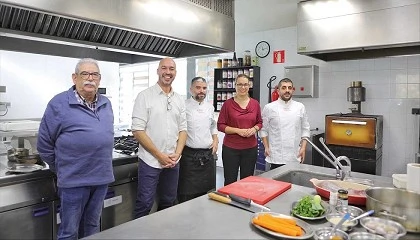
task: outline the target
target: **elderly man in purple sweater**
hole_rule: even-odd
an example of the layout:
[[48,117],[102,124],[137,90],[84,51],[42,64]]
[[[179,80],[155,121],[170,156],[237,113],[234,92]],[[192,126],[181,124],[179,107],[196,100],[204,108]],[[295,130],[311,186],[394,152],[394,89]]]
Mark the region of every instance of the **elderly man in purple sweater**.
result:
[[108,188],[108,184],[114,181],[112,162],[112,155],[114,139],[113,124],[114,118],[111,103],[107,98],[97,93],[98,88],[101,78],[99,67],[97,61],[93,59],[81,59],[77,64],[72,77],[74,85],[68,90],[53,97],[48,104],[40,125],[37,146],[38,151],[43,161],[48,163],[50,170],[56,173],[57,177],[58,194],[60,198],[61,208],[60,214],[61,222],[58,232],[57,239],[76,239],[92,235],[100,230],[100,217],[104,199]]

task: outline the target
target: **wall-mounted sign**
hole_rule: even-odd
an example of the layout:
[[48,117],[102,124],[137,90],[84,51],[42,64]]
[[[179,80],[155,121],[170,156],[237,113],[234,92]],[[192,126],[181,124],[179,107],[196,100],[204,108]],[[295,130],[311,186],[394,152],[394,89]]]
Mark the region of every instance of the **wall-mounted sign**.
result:
[[273,63],[284,63],[285,61],[285,50],[277,50],[279,51],[274,51],[273,54]]

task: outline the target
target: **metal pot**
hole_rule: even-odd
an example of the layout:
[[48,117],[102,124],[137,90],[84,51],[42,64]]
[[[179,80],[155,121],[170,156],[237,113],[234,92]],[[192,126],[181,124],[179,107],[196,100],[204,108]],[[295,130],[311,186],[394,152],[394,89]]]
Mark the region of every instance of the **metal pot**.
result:
[[41,160],[40,155],[38,154],[32,154],[34,155],[29,155],[25,157],[19,158],[16,159],[17,163],[24,164],[35,164],[40,162]]
[[7,156],[9,161],[17,161],[19,157],[20,158],[21,158],[29,156],[29,149],[23,148],[12,148],[7,150]]
[[386,218],[396,221],[402,224],[408,232],[420,233],[420,194],[402,189],[392,188],[374,187],[366,190],[366,210],[375,210],[375,215],[379,217]]

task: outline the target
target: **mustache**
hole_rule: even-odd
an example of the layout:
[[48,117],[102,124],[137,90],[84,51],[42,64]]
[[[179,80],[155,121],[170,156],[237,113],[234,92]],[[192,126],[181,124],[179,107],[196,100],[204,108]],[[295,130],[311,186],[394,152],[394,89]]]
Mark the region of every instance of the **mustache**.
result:
[[87,81],[87,80],[83,82],[84,87],[86,85],[91,85],[95,87],[96,87],[96,83],[92,81]]

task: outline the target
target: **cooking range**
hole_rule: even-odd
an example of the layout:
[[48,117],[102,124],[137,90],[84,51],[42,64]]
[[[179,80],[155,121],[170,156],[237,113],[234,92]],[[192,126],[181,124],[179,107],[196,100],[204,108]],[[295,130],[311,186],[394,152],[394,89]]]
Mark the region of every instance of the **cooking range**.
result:
[[128,135],[126,136],[114,137],[114,149],[119,153],[130,155],[131,155],[138,152],[138,148],[139,144],[137,140],[132,135]]

